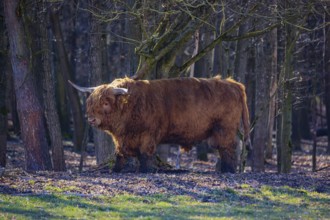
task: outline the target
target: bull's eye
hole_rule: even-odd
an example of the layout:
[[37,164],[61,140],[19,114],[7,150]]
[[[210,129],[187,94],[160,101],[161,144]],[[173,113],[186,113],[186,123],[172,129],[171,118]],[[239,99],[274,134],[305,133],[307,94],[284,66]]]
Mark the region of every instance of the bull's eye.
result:
[[103,105],[103,109],[107,114],[110,110],[110,103],[108,102],[104,102]]

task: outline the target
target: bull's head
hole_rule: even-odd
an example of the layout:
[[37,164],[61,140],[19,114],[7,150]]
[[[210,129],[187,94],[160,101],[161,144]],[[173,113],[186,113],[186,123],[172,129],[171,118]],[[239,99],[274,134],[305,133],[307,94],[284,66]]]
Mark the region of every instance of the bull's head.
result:
[[82,87],[75,84],[70,81],[68,82],[79,91],[86,93],[90,93],[89,97],[88,97],[86,102],[87,106],[87,113],[88,121],[91,125],[96,127],[105,128],[107,122],[110,118],[110,113],[118,110],[115,104],[116,102],[116,98],[120,95],[124,95],[128,92],[126,88],[115,88],[110,85],[112,84],[106,84],[94,87]]

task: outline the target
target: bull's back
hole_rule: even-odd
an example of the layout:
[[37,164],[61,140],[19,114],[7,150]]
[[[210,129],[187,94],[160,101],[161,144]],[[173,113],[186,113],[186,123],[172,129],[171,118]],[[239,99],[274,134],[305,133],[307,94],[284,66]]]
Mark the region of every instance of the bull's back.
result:
[[150,81],[150,90],[157,96],[157,100],[161,108],[159,117],[161,117],[164,132],[163,133],[162,141],[183,144],[192,144],[196,142],[205,139],[211,135],[213,129],[218,129],[228,120],[241,120],[235,116],[241,114],[241,108],[236,107],[240,101],[240,94],[236,87],[228,81],[215,78],[211,79],[180,78],[178,79],[160,80]]

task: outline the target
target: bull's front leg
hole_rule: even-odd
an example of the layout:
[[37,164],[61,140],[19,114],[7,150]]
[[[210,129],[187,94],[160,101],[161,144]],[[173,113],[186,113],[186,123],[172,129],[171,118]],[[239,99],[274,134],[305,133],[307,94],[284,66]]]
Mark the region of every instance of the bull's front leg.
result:
[[151,172],[155,172],[156,170],[153,163],[154,159],[153,161],[153,156],[149,156],[149,155],[144,153],[140,153],[138,156],[139,164],[140,162],[139,170],[140,172],[145,173]]
[[126,157],[125,157],[122,155],[117,154],[116,157],[116,161],[114,166],[112,170],[114,172],[119,172],[124,168],[126,161]]

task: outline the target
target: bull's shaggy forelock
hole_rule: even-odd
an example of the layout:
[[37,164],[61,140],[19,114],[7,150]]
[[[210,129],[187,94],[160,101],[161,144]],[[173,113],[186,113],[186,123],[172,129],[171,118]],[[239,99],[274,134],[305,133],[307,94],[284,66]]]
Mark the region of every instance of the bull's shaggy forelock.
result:
[[105,116],[105,113],[103,105],[106,102],[112,103],[110,101],[115,99],[114,95],[111,92],[111,90],[108,85],[103,85],[96,87],[94,91],[92,93],[88,98],[86,102],[87,107],[87,111],[88,121],[92,121],[93,119],[98,120],[98,124],[91,124],[98,127],[99,126],[104,123],[103,117]]
[[[223,80],[218,77],[210,79],[182,78],[146,81],[148,80],[134,80],[127,78],[117,79],[110,84],[97,87],[87,100],[87,113],[91,124],[95,118],[100,122],[93,124],[111,134],[115,142],[118,160],[114,169],[120,171],[125,156],[139,156],[142,172],[146,167],[144,161],[154,153],[157,145],[161,143],[174,143],[182,145],[188,149],[194,144],[203,140],[208,140],[208,143],[219,150],[221,157],[221,171],[235,172],[236,163],[235,159],[235,137],[242,118],[245,137],[248,137],[249,129],[249,119],[246,101],[245,89],[243,85],[231,79]],[[128,89],[128,93],[116,95],[112,92],[112,88],[119,88],[119,87]]]

